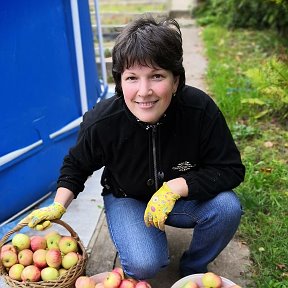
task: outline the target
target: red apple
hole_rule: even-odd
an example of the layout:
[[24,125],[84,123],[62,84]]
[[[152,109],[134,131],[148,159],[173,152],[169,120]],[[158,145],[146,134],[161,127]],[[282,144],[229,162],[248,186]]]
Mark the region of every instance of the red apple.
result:
[[51,248],[53,249],[48,250],[46,254],[46,261],[48,266],[58,269],[61,265],[62,261],[62,256],[60,250],[55,248]]
[[103,283],[97,283],[95,286],[95,288],[105,288]]
[[59,272],[56,268],[50,267],[46,267],[41,270],[41,277],[43,281],[45,281],[56,280],[59,276]]
[[59,244],[59,248],[62,253],[66,254],[70,252],[77,252],[78,250],[78,244],[76,240],[73,237],[69,236],[64,236],[60,239]]
[[46,249],[47,247],[47,243],[45,238],[41,236],[35,235],[37,236],[32,236],[30,239],[30,243],[31,249],[34,253],[37,250],[42,249]]
[[212,272],[208,272],[203,275],[201,280],[204,288],[221,288],[222,284],[222,280],[221,277],[216,274]]
[[63,268],[68,269],[76,265],[78,261],[78,256],[76,252],[70,252],[66,254],[65,254],[62,259],[62,264]]
[[151,286],[148,282],[144,281],[140,281],[136,284],[135,288],[151,288]]
[[1,260],[4,267],[9,268],[11,267],[18,262],[17,255],[18,254],[10,250],[7,250],[2,253],[1,254]]
[[124,277],[124,272],[122,268],[120,267],[115,267],[112,271],[118,272],[121,276],[122,280],[126,277]]
[[10,250],[16,253],[17,253],[17,251],[15,247],[11,244],[6,244],[2,246],[0,255],[5,251]]
[[22,272],[24,268],[25,267],[21,264],[17,264],[19,263],[15,264],[9,269],[9,277],[14,280],[20,281],[22,280],[21,277]]
[[29,265],[24,268],[21,274],[21,279],[24,281],[34,282],[38,282],[41,278],[41,276],[40,269],[34,265]]
[[242,287],[236,284],[228,287],[231,288],[240,288]]
[[21,250],[18,254],[18,262],[23,265],[26,266],[32,265],[33,263],[33,254],[32,250],[28,249],[25,249]]
[[75,288],[95,288],[96,283],[95,283],[93,279],[87,276],[81,276],[79,277],[78,277],[75,283]]
[[133,288],[137,287],[135,285],[135,283],[134,283],[128,279],[123,279],[121,282],[120,286],[118,287],[121,288]]
[[110,272],[109,272],[106,278],[103,282],[104,286],[104,288],[118,288],[122,280],[122,279],[121,275],[118,272],[112,271]]
[[12,241],[13,246],[17,248],[18,251],[20,251],[24,249],[29,249],[30,247],[30,237],[27,235],[22,233],[18,233],[13,236]]
[[36,250],[33,254],[33,259],[34,265],[41,269],[46,267],[47,266],[46,255],[48,250],[40,249],[38,250]]

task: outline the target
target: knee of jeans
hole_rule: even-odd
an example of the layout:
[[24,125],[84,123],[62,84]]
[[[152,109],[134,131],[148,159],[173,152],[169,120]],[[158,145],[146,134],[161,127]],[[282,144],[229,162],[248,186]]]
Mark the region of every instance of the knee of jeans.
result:
[[226,219],[230,222],[232,220],[239,221],[243,212],[242,211],[241,203],[240,202],[238,198],[234,192],[224,192],[218,195],[217,200],[216,207],[219,217],[221,217],[222,221]]
[[130,259],[132,260],[130,263],[122,264],[125,273],[129,276],[133,278],[138,280],[142,280],[154,278],[161,268],[167,266],[168,264],[169,263],[162,264],[164,263],[160,263],[160,261],[153,261],[151,258],[148,262],[144,259]]

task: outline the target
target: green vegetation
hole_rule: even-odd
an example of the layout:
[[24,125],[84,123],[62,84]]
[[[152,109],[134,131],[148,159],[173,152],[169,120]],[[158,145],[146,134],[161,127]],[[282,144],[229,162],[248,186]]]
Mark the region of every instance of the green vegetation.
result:
[[239,230],[239,235],[249,246],[253,263],[251,271],[251,287],[272,288],[288,288],[288,242],[287,238],[288,224],[288,114],[288,55],[287,43],[280,37],[277,31],[265,30],[240,29],[232,31],[220,26],[211,25],[204,28],[203,34],[208,60],[207,82],[209,87],[209,91],[224,113],[242,155],[243,161],[246,167],[246,180],[237,190],[245,210]]

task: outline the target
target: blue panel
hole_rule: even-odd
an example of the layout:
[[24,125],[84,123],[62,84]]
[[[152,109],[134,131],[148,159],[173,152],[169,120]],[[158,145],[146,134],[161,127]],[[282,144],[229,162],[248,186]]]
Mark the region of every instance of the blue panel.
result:
[[[0,166],[0,181],[1,185],[0,202],[0,223],[31,204],[50,191],[54,189],[63,157],[76,140],[78,127],[52,140],[48,136],[82,115],[77,65],[74,41],[70,0],[11,0],[9,1],[0,1],[0,115],[0,158],[9,153],[27,146],[41,140],[43,144],[7,164]],[[78,3],[80,19],[86,83],[89,109],[95,104],[100,95],[100,86],[96,67],[89,11],[88,0],[82,0]]]

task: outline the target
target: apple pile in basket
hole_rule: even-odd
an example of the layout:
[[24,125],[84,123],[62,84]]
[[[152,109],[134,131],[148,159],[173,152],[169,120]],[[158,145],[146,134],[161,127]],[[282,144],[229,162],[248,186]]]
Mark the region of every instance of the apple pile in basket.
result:
[[55,280],[69,269],[77,264],[82,255],[78,251],[78,242],[71,236],[63,236],[54,230],[42,236],[37,235],[31,236],[22,233],[18,233],[14,235],[11,242],[2,246],[0,257],[2,264],[6,269],[10,278],[19,281],[35,282]]

